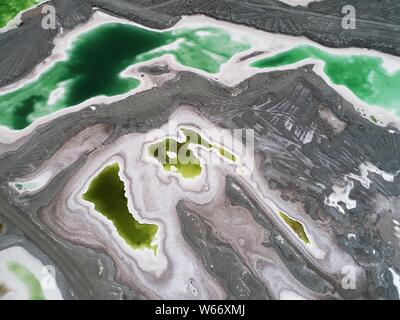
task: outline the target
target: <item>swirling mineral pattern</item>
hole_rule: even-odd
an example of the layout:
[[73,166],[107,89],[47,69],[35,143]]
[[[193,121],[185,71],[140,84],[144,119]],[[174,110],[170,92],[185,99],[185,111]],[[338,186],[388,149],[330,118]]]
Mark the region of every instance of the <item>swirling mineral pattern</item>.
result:
[[398,42],[400,2],[393,1],[352,0],[357,13],[357,29],[344,27],[341,1],[328,0],[198,1],[59,0],[45,1],[9,1],[0,7],[0,299],[23,300],[119,299],[238,300],[288,300],[399,299],[400,291],[400,49]]

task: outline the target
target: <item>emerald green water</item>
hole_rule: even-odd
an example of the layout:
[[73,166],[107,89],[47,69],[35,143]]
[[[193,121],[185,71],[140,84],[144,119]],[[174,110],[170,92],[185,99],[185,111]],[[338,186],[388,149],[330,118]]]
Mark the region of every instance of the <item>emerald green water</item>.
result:
[[[119,75],[129,66],[159,57],[166,54],[172,54],[180,64],[210,73],[217,73],[222,65],[228,61],[235,53],[245,50],[251,47],[246,43],[233,40],[228,32],[222,29],[213,27],[207,27],[192,29],[183,29],[161,32],[151,31],[134,26],[120,23],[107,23],[87,32],[73,42],[71,49],[67,51],[68,59],[58,62],[52,67],[40,75],[38,79],[25,85],[19,89],[0,96],[0,124],[15,130],[19,130],[28,126],[35,120],[61,109],[76,105],[96,96],[103,95],[108,97],[126,93],[140,85],[140,80],[135,78],[124,78]],[[53,104],[48,103],[52,92],[60,88],[64,90],[60,98]]]
[[45,298],[40,283],[33,273],[26,268],[26,267],[19,263],[15,261],[6,261],[6,265],[9,271],[16,275],[20,281],[22,281],[27,288],[30,296],[30,300],[45,300]]
[[[181,129],[186,138],[186,141],[180,142],[171,138],[164,139],[164,140],[149,146],[148,151],[151,156],[157,159],[159,163],[163,166],[164,170],[168,172],[175,170],[185,179],[193,179],[199,176],[202,172],[202,168],[199,159],[195,156],[193,152],[189,147],[193,145],[201,146],[210,151],[214,151],[221,156],[231,161],[236,162],[237,160],[235,156],[223,148],[211,144],[204,139],[201,135],[194,131],[189,129]],[[168,154],[173,153],[173,158]]]
[[95,210],[104,216],[112,222],[120,236],[126,241],[128,245],[135,249],[146,247],[153,250],[156,255],[157,246],[152,246],[151,243],[158,229],[158,225],[148,224],[141,224],[134,219],[128,208],[128,201],[125,195],[125,189],[124,182],[120,179],[119,174],[120,169],[118,164],[114,163],[101,171],[92,181],[87,191],[83,196],[83,199],[92,203],[95,205]]
[[8,22],[12,20],[18,13],[31,7],[39,2],[38,0],[1,0],[0,5],[0,28],[6,26]]
[[325,62],[324,72],[334,84],[346,86],[350,90],[359,98],[363,101],[371,105],[377,105],[394,111],[400,114],[400,71],[392,74],[388,73],[383,66],[383,59],[380,57],[376,57],[361,55],[352,55],[346,56],[330,54],[319,49],[308,45],[300,45],[288,51],[277,54],[271,57],[261,59],[252,63],[252,67],[262,68],[283,66],[293,64],[308,58],[313,58]]

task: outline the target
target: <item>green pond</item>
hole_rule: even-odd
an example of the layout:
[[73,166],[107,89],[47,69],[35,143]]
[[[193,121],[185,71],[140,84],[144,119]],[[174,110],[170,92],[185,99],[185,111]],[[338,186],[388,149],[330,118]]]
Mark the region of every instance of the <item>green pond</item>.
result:
[[154,224],[142,224],[135,220],[129,211],[124,182],[120,179],[119,174],[120,169],[117,162],[103,169],[91,182],[87,191],[83,196],[83,199],[95,205],[95,210],[104,216],[112,222],[120,236],[125,240],[128,245],[134,249],[147,248],[152,249],[156,255],[157,247],[151,245],[153,239],[158,230],[158,226]]
[[186,138],[185,141],[181,142],[171,138],[164,139],[164,140],[149,146],[148,151],[151,156],[157,159],[159,163],[163,166],[164,170],[168,172],[175,170],[185,179],[192,179],[197,177],[201,174],[202,168],[199,159],[195,156],[193,152],[189,147],[193,145],[201,146],[210,151],[214,151],[219,155],[230,161],[236,162],[237,160],[235,156],[223,148],[209,143],[195,131],[188,129],[180,129]]
[[279,213],[280,216],[285,222],[296,234],[302,241],[308,244],[310,243],[309,239],[306,233],[303,225],[299,222],[298,221],[291,218],[287,215],[281,211]]
[[1,0],[0,3],[0,28],[5,27],[8,23],[10,21],[17,16],[18,13],[29,8],[40,2],[37,0]]
[[31,271],[21,264],[15,261],[7,261],[6,263],[7,269],[15,275],[20,281],[24,283],[29,293],[30,300],[45,300],[41,285],[39,281]]
[[292,49],[266,58],[257,60],[251,64],[253,67],[262,68],[267,68],[284,66],[293,64],[308,58],[316,59],[324,62],[324,72],[335,85],[344,85],[350,90],[360,99],[368,104],[373,105],[380,106],[400,114],[400,71],[393,73],[387,72],[383,65],[383,58],[364,55],[335,55],[309,45],[300,45]]
[[[76,105],[96,96],[113,96],[126,93],[140,85],[140,78],[123,77],[119,74],[130,66],[168,54],[172,54],[180,64],[210,73],[218,73],[221,66],[235,54],[251,47],[246,41],[240,42],[232,39],[231,35],[223,29],[214,27],[202,27],[191,29],[180,29],[158,32],[122,23],[108,23],[99,26],[79,36],[68,50],[66,60],[60,61],[41,74],[39,78],[28,83],[20,88],[0,96],[0,125],[16,130],[24,129],[37,119],[62,109]],[[60,93],[57,99],[50,99],[57,96],[55,92]]]

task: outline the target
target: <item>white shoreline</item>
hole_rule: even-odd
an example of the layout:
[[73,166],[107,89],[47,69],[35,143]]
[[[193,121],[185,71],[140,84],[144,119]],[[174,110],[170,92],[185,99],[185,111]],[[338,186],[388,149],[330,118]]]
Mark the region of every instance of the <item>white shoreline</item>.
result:
[[[255,197],[269,217],[288,238],[292,240],[292,244],[325,272],[337,277],[341,276],[340,272],[343,265],[353,265],[352,258],[335,245],[328,230],[305,214],[303,209],[278,197],[276,191],[270,190],[256,166],[248,175],[236,175],[234,163],[225,163],[220,156],[216,156],[219,161],[204,164],[202,173],[195,179],[185,179],[171,172],[166,172],[162,166],[148,157],[147,146],[159,140],[158,132],[179,139],[177,128],[188,128],[202,132],[202,136],[210,143],[219,143],[220,134],[228,133],[214,124],[195,108],[190,106],[181,106],[169,117],[169,121],[159,128],[145,133],[131,133],[120,137],[112,144],[91,152],[86,162],[68,182],[53,205],[41,213],[39,220],[49,226],[53,226],[53,232],[68,241],[87,247],[105,251],[115,263],[117,269],[116,280],[123,284],[139,284],[154,297],[179,299],[183,298],[216,299],[224,298],[224,292],[199,262],[199,257],[183,238],[176,208],[179,201],[186,200],[191,204],[204,208],[203,217],[216,221],[220,228],[222,238],[236,247],[238,238],[246,239],[250,246],[263,240],[264,231],[258,238],[259,225],[254,233],[230,234],[229,225],[233,221],[225,219],[225,213],[215,213],[215,208],[231,208],[221,196],[225,192],[226,182],[226,174],[236,176],[240,184],[247,186],[251,196]],[[124,181],[129,210],[136,220],[142,223],[158,224],[159,228],[155,240],[158,246],[157,256],[150,249],[136,250],[131,248],[117,232],[112,222],[95,210],[93,205],[82,198],[92,180],[107,165],[116,162],[120,165],[120,178]],[[280,210],[303,224],[311,243],[306,245],[278,215]],[[73,148],[72,144],[66,149],[60,149],[59,154],[48,159],[48,163],[73,161],[64,158],[69,156],[69,148]],[[253,249],[243,255],[251,260],[262,253],[262,259],[268,260],[273,253]],[[270,275],[273,270],[277,276],[284,276],[279,261],[270,266],[265,266],[263,273]],[[293,278],[294,283],[284,282],[283,289],[299,292],[300,287]],[[235,139],[225,139],[223,148],[229,151],[235,151]],[[257,225],[249,212],[245,213],[237,208],[233,210],[242,218],[247,216],[252,226]],[[198,157],[202,160],[204,153],[215,153],[198,148]],[[305,299],[314,296],[304,291]],[[263,282],[270,283],[271,278],[267,277]],[[240,229],[238,220],[233,224]],[[239,222],[246,226],[245,219]],[[218,135],[214,135],[214,129],[218,131]],[[103,272],[101,266],[97,272]]]

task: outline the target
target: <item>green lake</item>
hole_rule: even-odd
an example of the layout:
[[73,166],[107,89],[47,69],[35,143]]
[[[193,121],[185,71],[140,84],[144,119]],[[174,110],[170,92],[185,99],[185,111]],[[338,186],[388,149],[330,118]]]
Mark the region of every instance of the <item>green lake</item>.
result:
[[132,249],[148,248],[153,250],[156,255],[157,247],[151,245],[153,239],[158,230],[158,226],[154,224],[142,224],[135,220],[128,208],[128,200],[125,194],[126,191],[124,183],[119,176],[120,169],[117,162],[105,168],[94,178],[85,194],[83,195],[83,199],[95,205],[95,210],[111,221],[115,227],[118,233]]
[[[129,77],[122,77],[120,73],[130,66],[168,54],[173,55],[178,63],[184,66],[191,67],[209,73],[218,73],[222,64],[226,63],[234,54],[250,48],[246,41],[240,42],[233,40],[230,34],[223,29],[214,27],[201,27],[193,29],[179,29],[160,32],[153,31],[131,25],[119,23],[105,23],[79,36],[72,44],[71,48],[67,52],[66,60],[59,61],[40,75],[38,79],[25,84],[20,88],[0,96],[0,124],[14,130],[24,129],[37,119],[62,109],[76,105],[96,96],[112,96],[124,94],[139,86],[141,79]],[[59,92],[60,96],[52,101],[51,97],[53,92]]]
[[400,71],[393,73],[388,72],[383,65],[383,58],[364,55],[335,55],[309,45],[300,45],[290,50],[279,53],[270,57],[259,59],[250,65],[257,68],[268,68],[279,67],[293,64],[308,58],[319,60],[324,62],[324,72],[335,85],[344,85],[356,95],[361,100],[369,104],[383,107],[390,110],[393,110],[400,115]]

